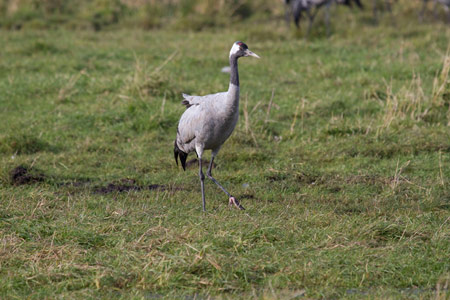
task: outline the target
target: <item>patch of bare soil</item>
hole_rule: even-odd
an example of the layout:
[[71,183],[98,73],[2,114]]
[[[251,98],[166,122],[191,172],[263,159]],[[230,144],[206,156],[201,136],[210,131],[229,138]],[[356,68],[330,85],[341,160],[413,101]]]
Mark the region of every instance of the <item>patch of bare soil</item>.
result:
[[32,168],[30,168],[20,165],[10,171],[10,180],[13,185],[21,185],[44,181],[46,177],[42,173],[37,171]]
[[[53,184],[60,188],[71,188],[74,192],[89,189],[94,193],[100,194],[118,193],[132,191],[155,190],[168,190],[169,186],[157,184],[143,185],[139,184],[133,179],[123,179],[109,183],[105,183],[93,186],[93,180],[88,178],[79,178],[75,179],[49,177],[42,172],[30,167],[19,165],[10,171],[10,181],[12,185],[23,185],[46,181],[48,183]],[[178,191],[183,188],[178,187],[170,187],[170,190]]]

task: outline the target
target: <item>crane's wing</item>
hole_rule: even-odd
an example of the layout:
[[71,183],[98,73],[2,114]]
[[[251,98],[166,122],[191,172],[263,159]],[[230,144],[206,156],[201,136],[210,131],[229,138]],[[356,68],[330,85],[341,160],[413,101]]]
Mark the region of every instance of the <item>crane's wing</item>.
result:
[[182,104],[186,106],[186,108],[188,108],[194,105],[199,105],[202,101],[203,96],[194,96],[183,93],[182,95],[184,99],[182,102]]
[[186,110],[182,115],[179,121],[177,129],[176,144],[183,152],[187,153],[191,152],[195,150],[195,143],[196,133],[202,125],[204,117],[201,113],[201,106],[194,106],[191,108]]
[[210,94],[212,95],[198,96],[190,95],[183,93],[182,95],[184,99],[181,103],[186,106],[186,108],[197,105],[200,105],[207,102],[216,100],[219,98],[223,98],[223,96],[227,93],[225,92],[220,92],[222,93]]

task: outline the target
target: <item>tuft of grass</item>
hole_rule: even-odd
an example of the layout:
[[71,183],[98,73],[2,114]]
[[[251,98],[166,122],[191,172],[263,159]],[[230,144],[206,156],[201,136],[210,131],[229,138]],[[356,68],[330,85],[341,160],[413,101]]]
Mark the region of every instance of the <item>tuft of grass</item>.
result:
[[136,57],[134,74],[128,78],[122,93],[133,97],[137,97],[141,100],[144,101],[150,98],[155,98],[163,96],[167,96],[172,98],[176,96],[179,97],[181,93],[177,93],[176,88],[172,86],[170,80],[166,74],[160,72],[164,67],[168,63],[177,55],[177,51],[175,51],[159,66],[152,69],[144,62]]
[[409,120],[415,123],[423,121],[426,122],[442,122],[446,124],[450,122],[449,115],[449,108],[444,99],[444,92],[449,83],[448,76],[450,68],[450,56],[447,54],[444,59],[442,70],[433,80],[433,88],[430,94],[427,95],[424,90],[422,81],[419,75],[414,75],[409,86],[403,87],[395,94],[392,90],[392,83],[387,86],[386,92],[383,96],[384,110],[384,115],[381,127],[386,128],[391,126],[393,122],[397,123],[402,121]]

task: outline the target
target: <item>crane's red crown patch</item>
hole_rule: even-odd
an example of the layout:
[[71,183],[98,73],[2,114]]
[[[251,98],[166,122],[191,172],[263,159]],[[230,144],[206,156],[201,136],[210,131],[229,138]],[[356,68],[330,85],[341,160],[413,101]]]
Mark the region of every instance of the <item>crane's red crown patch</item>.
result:
[[238,41],[240,42],[236,42],[237,46],[238,45],[244,49],[248,49],[248,47],[245,43]]

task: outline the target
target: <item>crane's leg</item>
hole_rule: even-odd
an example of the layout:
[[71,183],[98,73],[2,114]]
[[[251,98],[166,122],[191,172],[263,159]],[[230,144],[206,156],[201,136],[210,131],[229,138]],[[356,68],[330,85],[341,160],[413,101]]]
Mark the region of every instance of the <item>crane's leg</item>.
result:
[[204,189],[204,181],[205,177],[202,171],[202,161],[203,147],[199,146],[196,146],[196,150],[198,158],[199,164],[199,175],[201,186],[202,199],[203,211],[206,211],[205,192]]
[[212,176],[212,170],[213,162],[215,157],[214,154],[211,158],[211,159],[208,170],[207,171],[207,176],[229,197],[233,197],[232,196],[216,179]]
[[311,12],[312,8],[310,6],[306,11],[307,15],[309,19],[309,22],[307,31],[307,35],[308,37],[311,31],[314,20],[318,12],[318,8],[316,7],[313,13]]
[[301,28],[300,27],[301,11],[301,9],[296,7],[293,8],[293,13],[294,23],[297,29]]
[[207,171],[207,176],[229,197],[229,205],[233,205],[242,210],[244,210],[244,208],[235,197],[234,197],[217,181],[212,175],[212,168],[214,159],[216,154],[213,153],[211,159],[208,170]]
[[205,192],[204,189],[204,181],[205,177],[202,171],[202,160],[200,155],[199,157],[199,175],[201,183],[202,202],[203,211],[206,211]]

